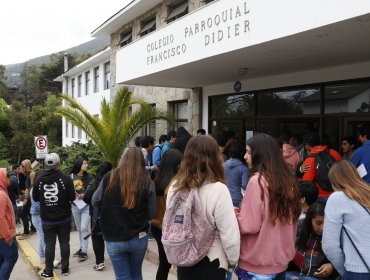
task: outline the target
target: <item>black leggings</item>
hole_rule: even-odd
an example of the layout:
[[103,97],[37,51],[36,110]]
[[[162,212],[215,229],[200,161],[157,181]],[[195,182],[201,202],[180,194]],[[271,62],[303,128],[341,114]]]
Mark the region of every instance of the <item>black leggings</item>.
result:
[[164,250],[163,245],[161,241],[162,234],[162,230],[154,226],[151,227],[152,234],[156,241],[158,246],[159,262],[159,264],[156,276],[156,280],[167,280],[169,271],[171,267],[171,264],[169,264],[166,256]]
[[178,267],[177,272],[178,280],[202,280],[206,279],[219,280],[225,280],[226,276],[226,270],[219,267],[220,263],[218,259],[214,259],[211,263],[208,257],[205,257],[199,262],[195,265],[191,267]]

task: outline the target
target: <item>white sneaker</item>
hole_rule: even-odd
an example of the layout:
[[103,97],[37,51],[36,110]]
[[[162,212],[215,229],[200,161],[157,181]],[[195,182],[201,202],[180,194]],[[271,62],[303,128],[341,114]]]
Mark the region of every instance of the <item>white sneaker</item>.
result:
[[93,269],[96,271],[100,271],[104,269],[105,268],[104,263],[102,263],[94,265]]

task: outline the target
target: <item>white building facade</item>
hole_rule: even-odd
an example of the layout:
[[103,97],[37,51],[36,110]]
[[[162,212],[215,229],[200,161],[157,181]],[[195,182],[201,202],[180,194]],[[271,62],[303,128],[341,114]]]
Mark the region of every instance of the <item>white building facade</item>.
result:
[[[111,88],[110,59],[111,51],[109,47],[98,53],[74,67],[70,69],[55,80],[63,83],[63,94],[67,94],[89,111],[90,114],[98,118],[100,117],[100,104],[103,99],[110,100],[111,93]],[[75,142],[86,143],[90,140],[86,133],[72,124],[63,117],[62,123],[63,135],[63,146],[68,146]]]
[[[134,0],[92,32],[93,37],[111,36],[112,84],[129,85],[134,92],[145,97],[156,106],[175,111],[177,101],[182,109],[180,123],[186,124],[191,134],[201,127],[214,135],[225,129],[233,130],[242,142],[247,131],[264,132],[276,136],[284,129],[298,135],[314,130],[336,147],[341,136],[355,133],[358,124],[369,123],[370,91],[370,2],[365,0],[356,1],[356,5],[344,0],[313,1],[299,2],[292,0],[281,1],[241,0],[188,1],[178,0]],[[156,127],[163,133],[168,128],[165,123],[158,122]]]

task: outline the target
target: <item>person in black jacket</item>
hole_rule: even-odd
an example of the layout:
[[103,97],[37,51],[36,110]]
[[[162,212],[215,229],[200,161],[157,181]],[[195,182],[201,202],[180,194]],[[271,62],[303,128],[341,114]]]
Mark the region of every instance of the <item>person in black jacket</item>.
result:
[[45,161],[45,170],[36,180],[33,192],[33,199],[40,202],[40,211],[45,242],[45,269],[40,276],[45,279],[53,279],[53,263],[55,255],[55,250],[56,238],[58,235],[61,253],[61,261],[62,275],[69,275],[70,238],[71,218],[71,202],[76,198],[75,194],[73,182],[71,178],[61,173],[60,168],[60,159],[57,153],[51,153],[46,156]]
[[92,242],[93,248],[95,255],[96,263],[93,268],[96,271],[100,271],[105,268],[104,261],[104,256],[105,246],[101,230],[100,222],[101,218],[101,211],[99,207],[94,207],[91,203],[92,197],[94,193],[97,189],[104,175],[112,169],[112,164],[108,162],[103,162],[98,166],[95,179],[94,179],[89,183],[85,192],[83,200],[90,205],[90,210],[91,222],[90,220]]
[[142,279],[142,273],[141,269],[148,242],[147,232],[149,224],[149,220],[153,218],[156,210],[156,199],[154,185],[150,178],[146,175],[144,159],[142,152],[139,148],[129,148],[123,155],[118,166],[104,176],[98,189],[93,196],[93,206],[101,206],[101,224],[103,237],[106,242],[106,248],[114,269],[116,279]]
[[15,215],[16,220],[17,218],[17,199],[19,199],[20,191],[19,184],[19,180],[16,171],[18,169],[20,169],[20,165],[19,164],[16,164],[12,165],[12,170],[8,172],[10,183],[8,189],[8,194],[11,201],[12,202]]

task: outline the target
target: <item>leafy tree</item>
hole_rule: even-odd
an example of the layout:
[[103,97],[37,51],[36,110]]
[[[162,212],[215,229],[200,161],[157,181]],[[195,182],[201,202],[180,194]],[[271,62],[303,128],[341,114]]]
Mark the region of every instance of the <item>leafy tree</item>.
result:
[[11,140],[12,162],[19,162],[23,159],[28,158],[34,158],[34,139],[31,131],[30,130],[30,112],[21,103],[17,101],[13,101],[10,107],[9,114],[9,120],[10,126],[12,130],[13,136]]
[[0,159],[9,159],[11,156],[11,151],[10,144],[9,140],[11,136],[9,124],[9,117],[8,113],[9,109],[7,104],[6,104],[5,100],[0,98]]
[[[22,86],[16,91],[15,95],[15,99],[25,104],[27,108],[31,108],[36,105],[42,105],[45,101],[48,95],[51,94],[58,95],[61,91],[62,84],[53,80],[64,73],[64,53],[59,53],[57,54],[52,54],[50,57],[50,62],[40,66],[32,65],[26,65],[21,75],[23,80]],[[68,54],[68,63],[71,68],[75,65],[75,56]]]
[[60,156],[61,160],[61,169],[63,173],[68,174],[71,170],[74,163],[76,159],[81,158],[87,158],[89,161],[89,174],[95,175],[98,165],[103,161],[103,157],[96,145],[89,141],[86,145],[75,141],[72,145],[65,147],[53,147],[49,152],[55,152]]
[[[83,130],[96,145],[103,155],[103,159],[109,162],[116,167],[123,151],[128,146],[129,142],[139,129],[152,121],[159,119],[167,120],[173,123],[173,117],[167,113],[153,107],[142,99],[134,98],[132,92],[128,91],[127,87],[119,89],[111,105],[104,98],[101,104],[101,119],[94,117],[82,106],[73,99],[68,96],[61,97],[68,105],[57,108],[57,114],[64,117],[74,125]],[[131,106],[140,105],[138,109],[130,115],[128,114]]]
[[10,91],[6,84],[5,66],[1,65],[0,66],[0,98],[2,98],[8,102],[10,101]]
[[49,94],[46,100],[44,105],[38,105],[33,107],[30,116],[30,128],[34,136],[41,135],[48,135],[48,144],[49,148],[53,146],[62,146],[62,118],[55,114],[56,108],[61,105],[60,99],[54,95]]

